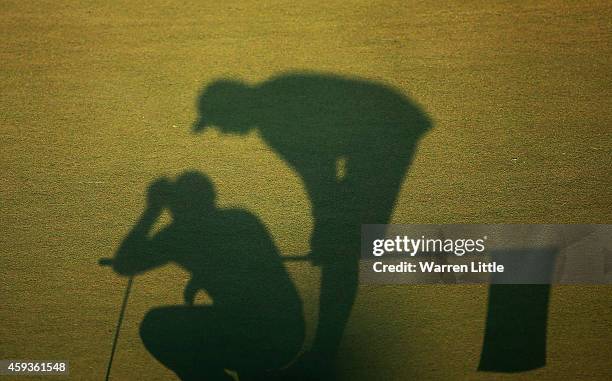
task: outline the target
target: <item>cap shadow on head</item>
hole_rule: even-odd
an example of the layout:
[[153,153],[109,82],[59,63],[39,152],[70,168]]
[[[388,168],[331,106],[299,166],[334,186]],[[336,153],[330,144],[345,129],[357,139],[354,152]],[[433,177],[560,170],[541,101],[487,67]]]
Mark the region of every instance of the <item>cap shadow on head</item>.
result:
[[254,88],[245,82],[235,80],[222,79],[213,82],[204,88],[200,94],[197,102],[198,118],[192,127],[192,131],[196,133],[201,133],[208,127],[214,126],[220,129],[224,133],[242,135],[248,133],[254,124],[253,117],[256,113],[256,99]]
[[203,212],[215,209],[216,195],[214,185],[208,177],[196,171],[189,171],[180,175],[174,183],[172,189],[168,202],[169,209],[174,218],[203,217]]

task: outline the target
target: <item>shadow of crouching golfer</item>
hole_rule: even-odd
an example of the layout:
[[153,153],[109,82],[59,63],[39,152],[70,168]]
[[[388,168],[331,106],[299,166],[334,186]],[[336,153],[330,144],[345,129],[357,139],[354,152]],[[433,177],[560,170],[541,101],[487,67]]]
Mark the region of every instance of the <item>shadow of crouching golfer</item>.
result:
[[[113,269],[119,274],[128,276],[142,273],[172,261],[190,273],[191,277],[184,291],[185,305],[154,308],[147,313],[140,327],[141,338],[148,351],[159,361],[174,372],[183,380],[231,380],[225,369],[236,370],[242,379],[248,379],[271,369],[279,368],[290,362],[299,352],[304,340],[304,326],[302,305],[296,289],[285,269],[278,251],[267,231],[255,216],[241,210],[218,209],[215,205],[215,194],[212,183],[199,172],[186,172],[173,183],[166,179],[157,180],[148,189],[147,206],[139,221],[123,241],[113,261]],[[171,213],[172,223],[150,238],[151,228],[166,207]],[[209,306],[194,306],[196,293],[204,289],[214,302]]]

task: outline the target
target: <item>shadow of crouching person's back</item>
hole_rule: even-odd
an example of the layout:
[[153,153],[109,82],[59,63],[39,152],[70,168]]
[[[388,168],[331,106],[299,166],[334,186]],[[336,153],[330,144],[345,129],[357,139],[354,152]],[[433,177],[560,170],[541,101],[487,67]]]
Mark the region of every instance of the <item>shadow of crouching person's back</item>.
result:
[[[277,369],[289,363],[301,349],[304,338],[304,326],[302,306],[298,293],[283,264],[279,253],[266,229],[256,217],[242,210],[219,209],[215,205],[215,194],[211,182],[199,172],[189,172],[182,175],[173,183],[163,179],[150,186],[147,207],[140,220],[124,240],[114,260],[114,268],[119,274],[130,275],[144,272],[169,262],[174,262],[190,273],[191,278],[184,291],[185,305],[154,308],[147,313],[141,324],[140,332],[143,343],[154,357],[184,380],[231,380],[224,369],[236,370],[243,379],[248,379],[271,369]],[[173,222],[154,236],[148,237],[152,227],[164,208],[169,208]],[[212,305],[193,306],[196,295],[199,290],[205,290],[213,301]]]

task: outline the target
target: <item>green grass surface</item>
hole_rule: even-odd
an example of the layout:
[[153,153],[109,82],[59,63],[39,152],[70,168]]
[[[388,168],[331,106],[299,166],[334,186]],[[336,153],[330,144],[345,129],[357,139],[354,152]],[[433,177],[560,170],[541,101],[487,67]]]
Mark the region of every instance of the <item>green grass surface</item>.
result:
[[[433,2],[264,2],[205,2],[176,7],[166,2],[134,1],[124,4],[97,1],[73,3],[3,1],[0,10],[0,227],[0,358],[69,359],[73,379],[103,379],[126,279],[96,265],[98,258],[111,256],[142,210],[147,185],[161,175],[174,176],[190,168],[206,173],[216,185],[220,206],[244,208],[258,216],[266,225],[284,256],[308,252],[312,227],[311,206],[299,176],[255,133],[240,137],[223,135],[213,130],[197,136],[189,132],[196,115],[196,96],[205,84],[223,77],[239,78],[254,83],[291,70],[310,70],[364,78],[393,86],[419,104],[433,121],[433,128],[420,143],[393,214],[393,223],[609,223],[611,218],[612,34],[612,7],[604,1],[584,3],[547,1],[534,5],[481,1]],[[608,349],[612,338],[612,291],[606,286],[565,286],[553,288],[549,318],[547,367],[529,372],[510,375],[476,372],[484,330],[487,296],[486,286],[361,287],[341,349],[339,365],[342,380],[373,380],[608,379],[612,368]],[[135,279],[113,369],[113,379],[167,380],[173,375],[149,355],[138,338],[138,325],[147,310],[160,304],[180,304],[187,275],[172,265]],[[287,265],[304,301],[310,338],[316,322],[319,270],[302,262]]]

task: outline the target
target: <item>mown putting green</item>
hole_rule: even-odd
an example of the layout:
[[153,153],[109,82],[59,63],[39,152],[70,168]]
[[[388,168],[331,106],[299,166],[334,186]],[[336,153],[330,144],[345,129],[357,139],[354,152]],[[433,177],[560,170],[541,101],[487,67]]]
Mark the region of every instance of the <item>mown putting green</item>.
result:
[[[580,4],[552,0],[536,5],[481,2],[330,2],[258,4],[254,2],[194,3],[180,7],[161,2],[59,4],[11,1],[3,3],[0,20],[3,48],[0,52],[1,187],[0,290],[0,358],[69,359],[72,379],[103,379],[126,280],[96,263],[99,258],[111,257],[144,208],[147,186],[161,176],[175,177],[187,170],[197,170],[213,180],[219,206],[245,209],[262,220],[283,256],[307,254],[313,226],[312,209],[302,179],[256,130],[244,136],[229,136],[212,129],[194,135],[198,95],[206,85],[225,77],[255,84],[294,70],[362,78],[396,89],[420,107],[433,123],[420,142],[401,188],[391,221],[397,223],[604,223],[610,222],[610,124],[611,6],[603,1]],[[606,286],[554,286],[550,302],[546,367],[512,375],[477,372],[485,325],[487,286],[361,287],[339,353],[339,373],[342,380],[443,379],[449,380],[532,379],[608,379],[610,372],[609,354],[612,294]],[[174,265],[135,278],[114,360],[112,379],[167,380],[174,375],[147,353],[138,335],[139,323],[153,306],[181,304],[188,275]],[[307,340],[312,340],[317,310],[319,268],[297,261],[286,264],[305,307]]]

